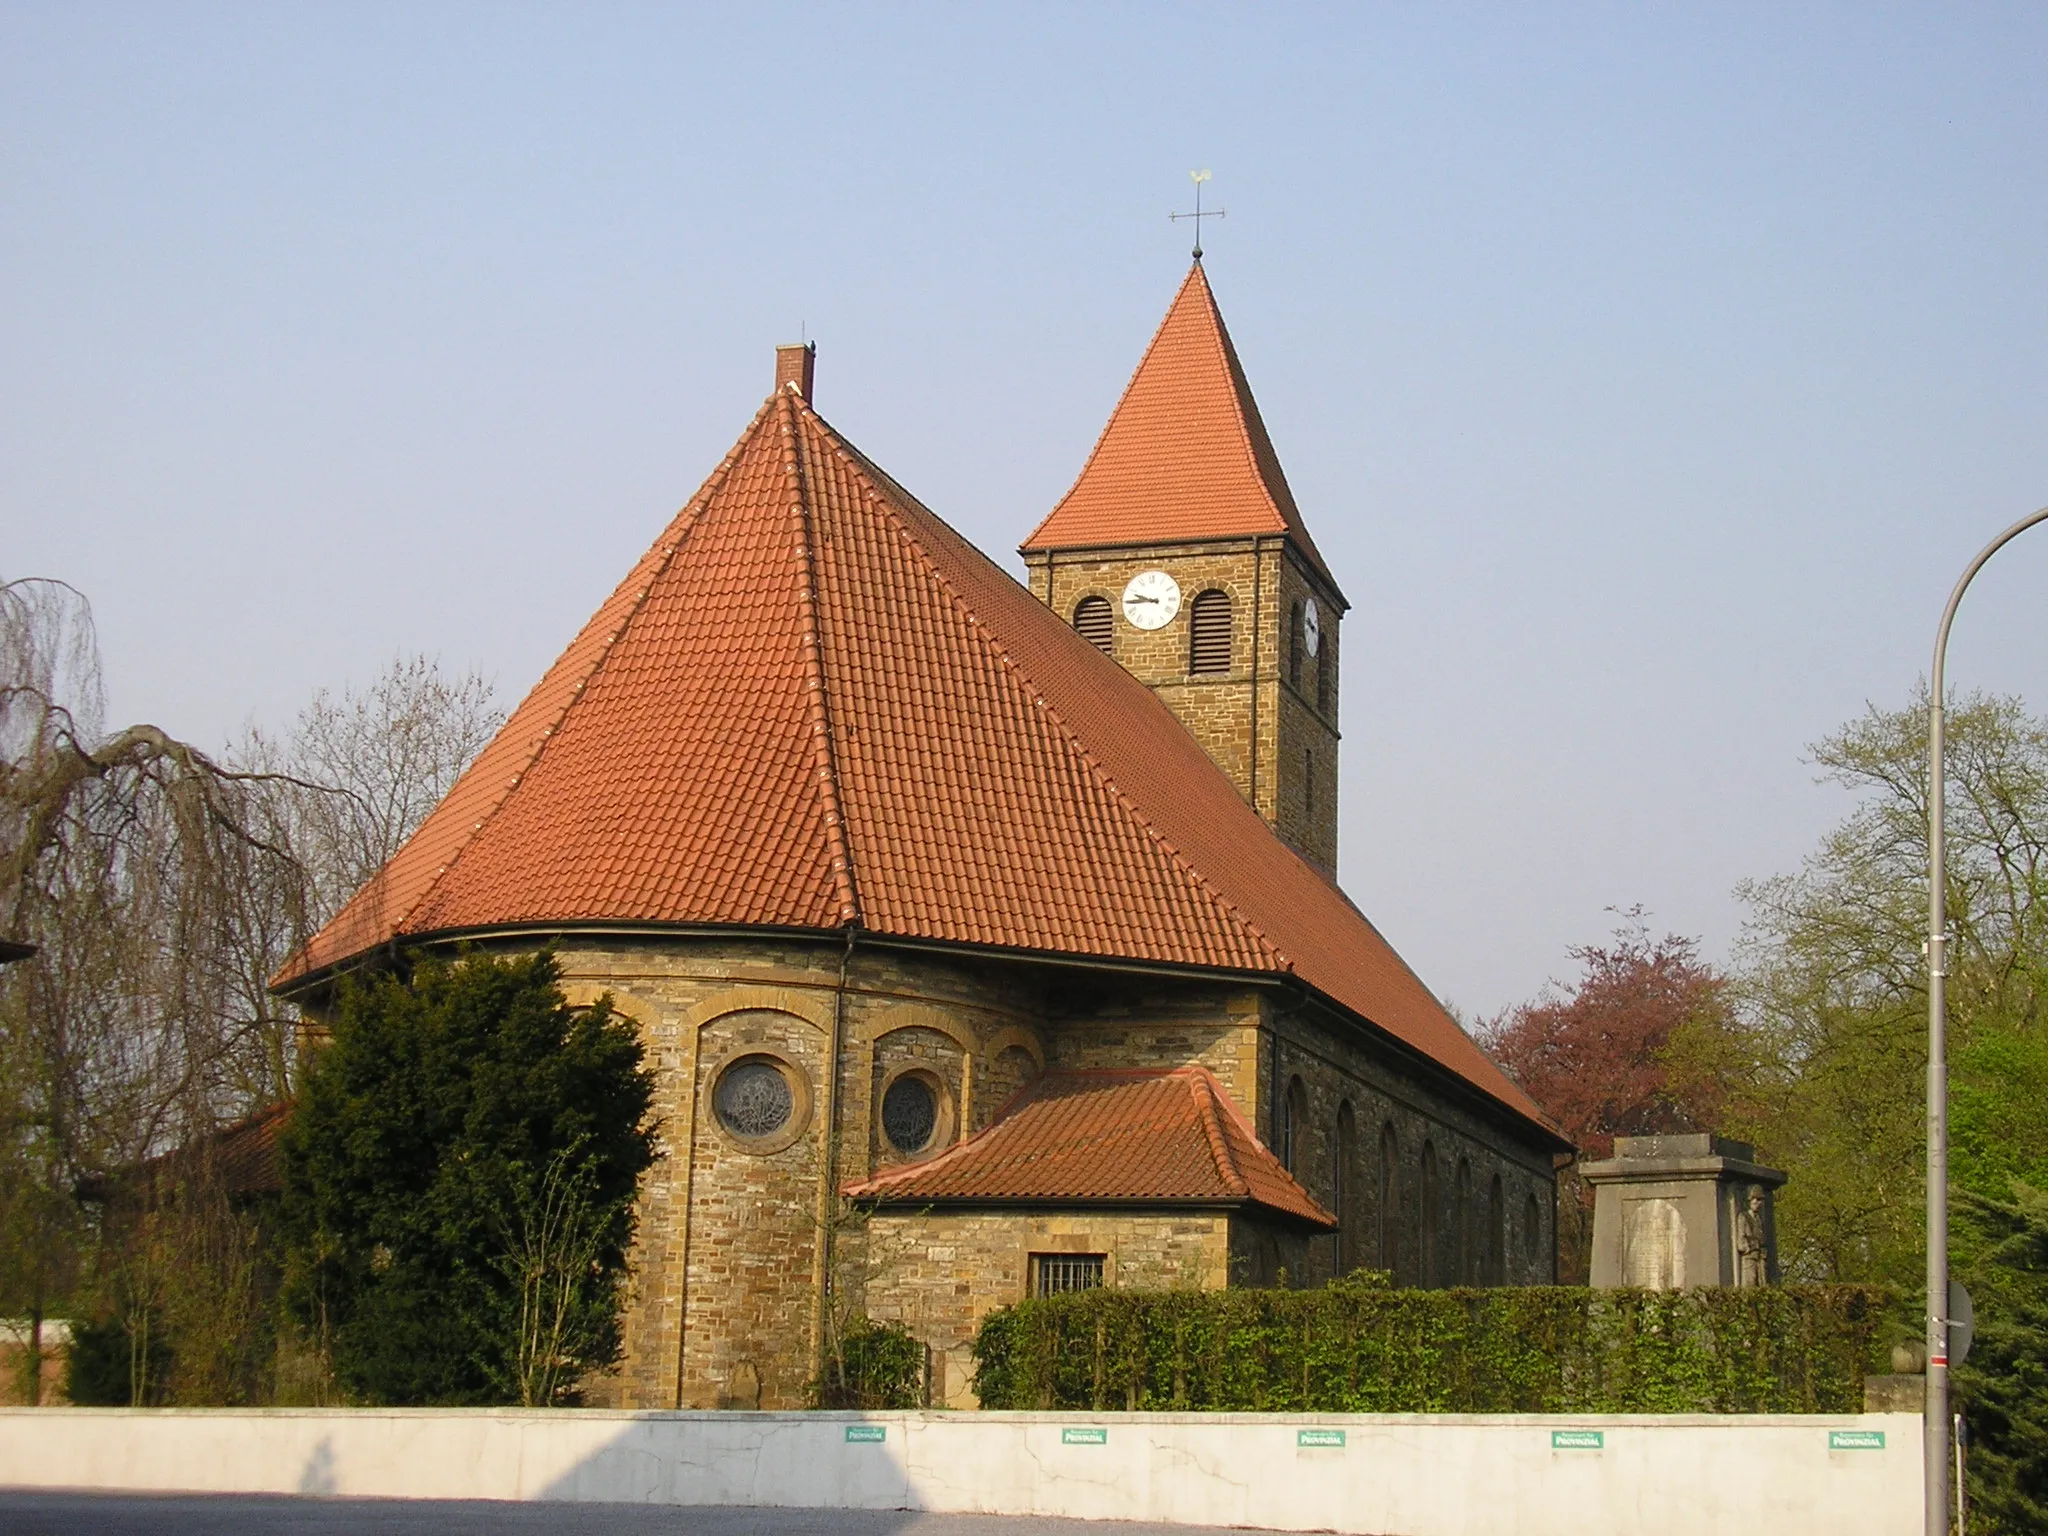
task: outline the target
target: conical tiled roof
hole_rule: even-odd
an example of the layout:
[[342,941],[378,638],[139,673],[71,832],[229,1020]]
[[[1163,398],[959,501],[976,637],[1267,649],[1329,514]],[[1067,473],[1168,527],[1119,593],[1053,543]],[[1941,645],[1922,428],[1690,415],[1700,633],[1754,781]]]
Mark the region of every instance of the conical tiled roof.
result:
[[1047,1073],[1023,1089],[988,1128],[929,1161],[890,1168],[845,1189],[847,1196],[880,1204],[1111,1204],[1132,1201],[1258,1207],[1325,1231],[1338,1224],[1257,1138],[1210,1071],[1193,1068],[1071,1071]]
[[624,924],[839,930],[1023,951],[1296,976],[1529,1119],[1539,1112],[1457,1026],[1346,898],[1280,842],[1160,701],[845,442],[792,389],[773,395],[714,473],[386,869],[288,964],[279,983],[292,987],[391,940],[531,925]]
[[1019,548],[1025,552],[1288,534],[1319,573],[1337,590],[1296,505],[1199,259],[1184,281],[1074,486]]

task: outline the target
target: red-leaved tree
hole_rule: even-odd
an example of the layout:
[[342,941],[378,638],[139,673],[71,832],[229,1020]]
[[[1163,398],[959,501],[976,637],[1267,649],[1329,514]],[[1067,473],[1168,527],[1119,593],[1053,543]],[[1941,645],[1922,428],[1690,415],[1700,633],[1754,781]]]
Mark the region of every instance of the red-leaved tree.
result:
[[[1714,1073],[1693,1070],[1687,1063],[1701,1058],[1700,1042],[1728,1036],[1733,1027],[1725,977],[1699,957],[1695,941],[1672,933],[1652,941],[1639,907],[1621,913],[1623,921],[1608,944],[1575,947],[1569,952],[1583,973],[1569,990],[1552,985],[1537,1000],[1509,1009],[1483,1029],[1484,1042],[1503,1067],[1578,1146],[1582,1160],[1596,1160],[1611,1155],[1614,1136],[1713,1130],[1727,1098]],[[1569,1169],[1560,1180],[1559,1239],[1560,1278],[1570,1284],[1585,1279],[1590,1240],[1590,1189]]]

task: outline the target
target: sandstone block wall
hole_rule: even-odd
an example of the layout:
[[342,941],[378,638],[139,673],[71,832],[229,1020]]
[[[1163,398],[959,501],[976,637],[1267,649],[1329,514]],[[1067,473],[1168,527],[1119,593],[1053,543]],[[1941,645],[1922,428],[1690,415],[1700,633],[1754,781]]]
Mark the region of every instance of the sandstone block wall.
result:
[[[1047,1061],[1032,979],[1013,965],[957,965],[935,958],[857,949],[848,961],[839,945],[680,939],[600,946],[571,941],[561,948],[565,992],[583,1004],[605,993],[640,1024],[656,1074],[657,1161],[643,1183],[626,1325],[626,1357],[618,1373],[593,1385],[593,1399],[624,1407],[801,1407],[833,1301],[831,1255],[857,1242],[835,1189],[901,1157],[880,1130],[879,1094],[897,1070],[930,1072],[944,1088],[944,1114],[931,1156],[978,1125]],[[714,1102],[718,1075],[741,1056],[773,1056],[802,1083],[802,1125],[789,1137],[751,1145],[722,1126]]]
[[1039,1215],[997,1211],[876,1212],[868,1221],[863,1296],[868,1317],[901,1325],[932,1349],[934,1405],[973,1408],[971,1341],[984,1314],[1024,1298],[1030,1285],[1033,1254],[1103,1254],[1105,1284],[1112,1287],[1214,1289],[1230,1283],[1230,1217],[1209,1214],[1159,1215],[1080,1211]]
[[[1257,811],[1305,858],[1332,872],[1336,861],[1338,757],[1338,636],[1341,606],[1334,591],[1283,538],[1099,550],[1028,556],[1030,590],[1069,623],[1080,600],[1099,595],[1112,605],[1114,658],[1161,697]],[[1191,607],[1197,594],[1214,588],[1231,596],[1233,623],[1232,665],[1229,674],[1196,676],[1191,673]],[[1181,610],[1171,623],[1156,631],[1138,630],[1122,616],[1121,593],[1132,576],[1155,567],[1169,572],[1182,590]],[[1318,656],[1303,655],[1298,681],[1289,670],[1293,612],[1313,596],[1321,611],[1322,640]]]
[[[1525,1284],[1552,1276],[1552,1184],[1548,1154],[1521,1145],[1497,1124],[1435,1089],[1366,1032],[1258,986],[971,960],[825,942],[679,939],[562,944],[565,991],[579,1004],[606,993],[641,1026],[656,1073],[657,1161],[643,1183],[621,1369],[594,1385],[593,1401],[623,1407],[801,1407],[826,1330],[861,1311],[910,1322],[938,1354],[942,1395],[965,1390],[961,1351],[985,1309],[1023,1295],[1034,1241],[1084,1243],[1113,1257],[1105,1278],[1124,1284],[1312,1284],[1356,1265],[1392,1268],[1402,1283],[1450,1283],[1487,1259],[1492,1179],[1502,1181],[1500,1280]],[[1297,1178],[1343,1221],[1341,1235],[1316,1239],[1211,1215],[1004,1213],[991,1217],[848,1209],[835,1191],[902,1157],[879,1125],[880,1096],[899,1072],[926,1073],[943,1091],[941,1126],[922,1158],[984,1127],[1007,1099],[1047,1068],[1172,1067],[1207,1065],[1267,1145],[1290,1150]],[[720,1073],[743,1056],[772,1056],[803,1086],[789,1136],[750,1143],[720,1124],[714,1101]],[[1459,1269],[1456,1168],[1468,1168],[1465,1268]],[[1381,1173],[1381,1135],[1392,1131],[1391,1160]],[[1423,1148],[1437,1160],[1434,1181],[1423,1178]]]
[[[1431,1093],[1361,1033],[1316,1014],[1270,1007],[1261,1036],[1263,1087],[1257,1121],[1261,1137],[1287,1160],[1296,1178],[1341,1221],[1340,1233],[1310,1241],[1305,1269],[1295,1271],[1303,1283],[1316,1284],[1355,1268],[1386,1269],[1400,1285],[1543,1284],[1554,1281],[1554,1172],[1548,1152],[1529,1146],[1447,1095]],[[1467,1170],[1461,1227],[1458,1176],[1461,1164]],[[1498,1219],[1493,1206],[1494,1180],[1501,1184]]]

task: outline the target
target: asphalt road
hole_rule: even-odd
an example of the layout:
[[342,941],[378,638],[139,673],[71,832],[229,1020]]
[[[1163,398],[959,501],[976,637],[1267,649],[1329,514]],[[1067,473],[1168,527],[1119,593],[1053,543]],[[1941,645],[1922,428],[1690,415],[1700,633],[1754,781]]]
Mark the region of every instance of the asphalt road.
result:
[[0,1533],[9,1536],[340,1536],[554,1536],[879,1536],[1231,1536],[1224,1528],[904,1512],[671,1507],[642,1505],[308,1498],[276,1496],[134,1495],[0,1491]]

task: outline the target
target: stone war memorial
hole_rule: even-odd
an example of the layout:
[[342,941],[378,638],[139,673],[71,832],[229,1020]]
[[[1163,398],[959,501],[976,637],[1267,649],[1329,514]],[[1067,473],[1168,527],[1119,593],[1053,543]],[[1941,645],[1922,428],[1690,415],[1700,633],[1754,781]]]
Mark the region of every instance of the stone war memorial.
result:
[[1751,1145],[1703,1133],[1616,1137],[1611,1159],[1581,1165],[1580,1174],[1596,1190],[1590,1282],[1595,1286],[1677,1290],[1690,1286],[1751,1287],[1779,1283],[1773,1196],[1786,1180],[1784,1172],[1755,1163]]
[[[781,348],[772,391],[732,447],[404,848],[288,965],[277,985],[317,1019],[340,977],[407,946],[556,947],[572,1003],[609,995],[641,1028],[657,1077],[658,1160],[643,1182],[622,1368],[592,1393],[617,1408],[800,1408],[835,1327],[859,1315],[900,1325],[931,1350],[934,1403],[973,1407],[969,1343],[986,1312],[1028,1296],[1091,1288],[1314,1284],[1361,1266],[1390,1270],[1401,1285],[1540,1284],[1554,1280],[1554,1165],[1571,1147],[1456,1023],[1335,882],[1345,597],[1295,501],[1200,262],[1194,264],[1071,489],[1021,544],[1029,583],[1014,580],[819,414],[813,347]],[[1702,1277],[1727,1244],[1681,1178],[1656,1221],[1689,1235],[1658,1274]]]

